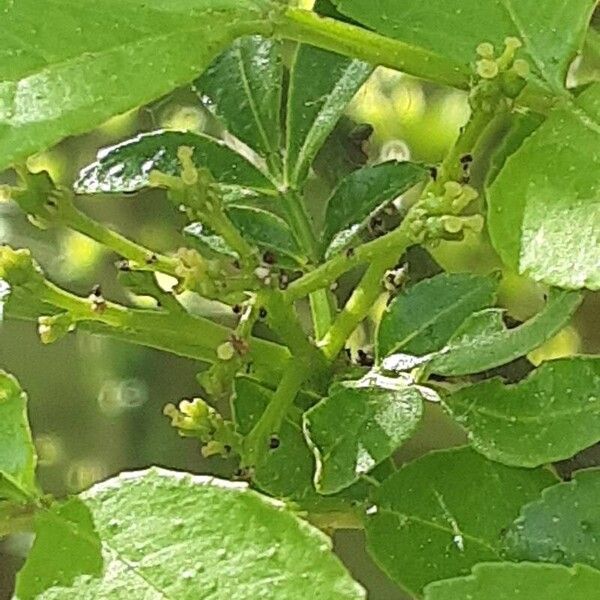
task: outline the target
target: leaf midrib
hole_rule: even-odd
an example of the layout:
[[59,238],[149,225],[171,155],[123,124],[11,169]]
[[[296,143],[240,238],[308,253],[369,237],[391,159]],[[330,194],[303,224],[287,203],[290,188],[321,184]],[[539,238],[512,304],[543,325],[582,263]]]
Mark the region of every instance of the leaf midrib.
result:
[[[382,508],[380,507],[377,514],[385,514],[396,517],[405,522],[410,521],[448,534],[453,537],[457,533],[451,528],[438,523],[433,522],[421,517],[404,513],[392,508]],[[461,528],[460,534],[465,540],[477,544],[493,553],[496,557],[500,558],[500,554],[497,548],[494,547],[484,540],[473,535],[465,532]]]
[[255,98],[252,92],[249,81],[246,66],[242,52],[242,47],[240,43],[236,50],[236,56],[242,82],[250,107],[252,113],[260,135],[262,139],[265,149],[269,154],[274,155],[277,153],[277,148],[272,145],[269,137],[264,127],[261,116],[259,113]]

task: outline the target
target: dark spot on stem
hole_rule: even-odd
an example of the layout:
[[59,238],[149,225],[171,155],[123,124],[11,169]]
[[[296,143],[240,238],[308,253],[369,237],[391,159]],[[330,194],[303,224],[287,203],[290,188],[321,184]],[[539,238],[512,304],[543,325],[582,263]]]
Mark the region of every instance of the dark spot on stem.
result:
[[276,255],[271,251],[268,250],[264,252],[263,257],[263,262],[269,265],[272,265],[276,263]]
[[360,366],[368,367],[372,367],[374,364],[374,357],[369,354],[360,348],[357,352],[358,361],[357,361]]

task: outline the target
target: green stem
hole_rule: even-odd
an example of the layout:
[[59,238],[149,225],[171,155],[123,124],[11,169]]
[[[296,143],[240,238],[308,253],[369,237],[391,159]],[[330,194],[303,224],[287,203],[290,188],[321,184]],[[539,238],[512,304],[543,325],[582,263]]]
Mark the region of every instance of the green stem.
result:
[[381,283],[387,269],[397,261],[396,257],[388,255],[377,260],[370,265],[341,312],[338,315],[333,324],[323,339],[320,344],[327,360],[333,360],[343,348],[348,338],[356,328],[365,318],[382,291]]
[[314,231],[314,227],[302,199],[296,191],[289,189],[282,196],[284,209],[286,213],[287,220],[299,246],[307,255],[310,261],[314,263],[318,261],[319,253],[318,243]]
[[335,316],[335,301],[328,289],[322,289],[314,292],[309,295],[315,338],[318,341],[324,337],[331,326]]
[[[43,287],[40,291],[40,300],[69,312],[75,321],[94,322],[114,330],[122,332],[123,336],[133,338],[137,343],[180,353],[188,353],[201,360],[209,362],[217,362],[216,349],[231,338],[232,330],[207,319],[179,313],[175,314],[153,311],[132,309],[110,302],[104,302],[101,308],[95,308],[93,301],[79,297],[64,290],[45,280]],[[288,351],[277,344],[256,338],[250,338],[250,355],[253,362],[272,370],[280,371],[290,356]]]
[[61,223],[70,228],[104,245],[123,257],[141,266],[151,266],[153,270],[176,276],[177,260],[152,251],[128,239],[89,217],[80,211],[74,206],[65,202],[65,206],[61,208]]
[[458,65],[442,56],[428,51],[422,48],[383,36],[363,28],[329,18],[320,16],[313,12],[289,7],[282,16],[274,19],[274,35],[323,48],[353,58],[357,58],[376,65],[384,66],[439,83],[466,90],[470,88],[470,74],[467,66]]
[[257,250],[245,240],[238,230],[223,210],[218,202],[212,202],[209,206],[209,210],[202,211],[200,218],[205,221],[207,225],[223,238],[230,247],[237,252],[242,263],[248,263],[254,265],[256,262]]
[[283,294],[277,291],[273,291],[266,298],[265,303],[268,309],[267,321],[271,329],[277,333],[282,340],[289,348],[297,362],[304,362],[312,366],[312,375],[316,380],[327,366],[322,354],[308,339],[302,327],[294,306],[285,302]]
[[407,228],[402,226],[381,237],[360,246],[350,253],[344,253],[337,255],[330,260],[293,282],[284,293],[286,301],[291,303],[321,288],[327,288],[342,275],[353,268],[374,260],[385,255],[391,255],[396,259],[413,243]]
[[[314,227],[302,199],[297,192],[289,190],[283,195],[285,208],[289,223],[300,247],[306,254],[311,262],[317,263],[320,253],[319,244],[315,234]],[[316,338],[320,339],[326,332],[331,325],[334,314],[334,304],[328,292],[322,290],[318,290],[309,295],[313,326]]]
[[282,292],[267,292],[258,295],[258,301],[268,307],[268,324],[288,346],[292,353],[275,393],[258,422],[245,439],[244,463],[248,466],[255,466],[267,450],[269,436],[278,433],[283,420],[290,409],[301,386],[309,379],[317,389],[325,390],[329,378],[329,368],[322,353],[309,341],[301,326],[294,307],[284,302]]
[[462,175],[462,166],[460,160],[462,156],[469,153],[473,153],[481,136],[491,121],[495,114],[478,110],[472,112],[471,116],[461,132],[455,143],[444,159],[438,171],[438,177],[436,181],[424,191],[424,194],[430,191],[442,192],[444,183],[450,181],[459,181]]
[[293,358],[289,363],[273,396],[266,408],[259,421],[244,440],[244,466],[251,467],[257,465],[268,450],[268,443],[270,436],[278,433],[285,417],[292,406],[297,394],[308,375],[310,365],[299,366]]
[[[61,205],[59,223],[90,238],[105,246],[134,264],[135,269],[165,273],[181,280],[180,261],[176,258],[170,257],[153,251],[133,241],[110,229],[105,225],[91,218],[76,208],[69,199],[65,199]],[[199,281],[193,290],[203,296],[223,302],[229,301],[225,294],[240,292],[251,289],[257,283],[254,275],[241,275],[228,279],[226,289],[220,293],[210,291],[210,286],[204,285],[206,279]],[[238,251],[246,259],[256,255],[256,250],[245,242],[226,216],[225,217],[230,229],[226,237],[228,243]],[[242,239],[241,244],[237,238]]]

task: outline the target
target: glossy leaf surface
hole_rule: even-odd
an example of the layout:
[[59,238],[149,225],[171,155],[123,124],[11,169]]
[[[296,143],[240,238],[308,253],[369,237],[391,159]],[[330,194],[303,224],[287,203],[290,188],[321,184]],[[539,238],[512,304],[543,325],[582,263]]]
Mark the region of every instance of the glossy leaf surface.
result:
[[227,51],[217,58],[195,83],[195,87],[203,104],[224,124],[227,130],[263,156],[278,161],[281,134],[280,113],[283,70],[281,52],[281,43],[258,36],[248,36],[235,41]]
[[303,182],[316,155],[342,115],[350,101],[366,80],[372,71],[372,66],[357,60],[352,60],[330,52],[307,45],[300,45],[297,50],[291,68],[287,107],[286,166],[289,182],[295,186]]
[[316,462],[315,485],[318,491],[324,494],[332,494],[347,487],[369,472],[384,460],[390,457],[399,446],[414,433],[420,423],[423,410],[423,398],[415,386],[396,386],[394,380],[387,380],[387,387],[382,384],[383,378],[379,378],[380,383],[352,383],[336,386],[331,394],[305,413],[303,420],[303,429],[314,453]]
[[[337,236],[342,236],[350,243],[352,235],[368,224],[370,218],[391,201],[427,177],[429,173],[424,167],[413,163],[392,161],[372,166],[368,166],[353,172],[343,179],[328,201],[325,218],[325,227],[323,235],[323,248],[327,248]],[[336,245],[338,252],[344,246]]]
[[133,192],[148,186],[150,173],[155,170],[167,174],[177,176],[181,171],[181,165],[177,155],[178,149],[183,145],[194,149],[193,159],[196,166],[207,168],[219,183],[243,186],[263,190],[271,190],[270,184],[261,172],[247,160],[222,142],[213,138],[198,134],[167,131],[159,131],[140,135],[133,139],[103,150],[99,152],[97,161],[84,169],[74,187],[77,193],[112,193]]
[[600,179],[598,175],[600,161],[600,83],[596,83],[574,100],[554,110],[547,119],[508,160],[488,190],[489,216],[489,229],[493,245],[507,265],[537,281],[569,289],[600,289]]

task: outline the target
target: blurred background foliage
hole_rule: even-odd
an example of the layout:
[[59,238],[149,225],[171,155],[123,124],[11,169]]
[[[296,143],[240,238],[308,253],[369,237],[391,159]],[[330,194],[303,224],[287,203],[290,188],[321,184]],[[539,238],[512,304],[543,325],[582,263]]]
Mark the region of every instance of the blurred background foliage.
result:
[[[16,375],[29,394],[31,419],[40,458],[39,476],[45,490],[58,496],[79,491],[122,470],[141,468],[151,464],[227,475],[233,467],[219,460],[204,461],[195,442],[180,439],[162,414],[163,405],[200,393],[195,376],[199,366],[191,361],[80,332],[46,348],[39,342],[34,323],[4,322],[0,324],[0,367]],[[347,115],[357,123],[372,124],[373,134],[358,149],[372,161],[407,158],[428,163],[439,162],[469,115],[465,93],[438,87],[380,67],[351,103]],[[81,168],[94,160],[97,149],[154,128],[201,131],[219,135],[219,127],[190,91],[184,88],[154,104],[117,117],[88,135],[66,140],[57,147],[28,161],[31,170],[47,169],[56,181],[70,186]],[[116,284],[115,256],[94,242],[74,232],[35,229],[14,205],[0,201],[0,243],[30,247],[53,281],[86,296],[95,284],[101,284],[106,297],[125,300],[123,289]],[[158,190],[131,196],[99,196],[82,198],[78,204],[90,214],[149,247],[168,252],[181,246],[182,217]],[[528,358],[535,364],[550,358],[581,352],[600,352],[600,294],[589,294],[570,326]],[[368,560],[362,548],[361,532],[336,535],[336,548],[356,577],[368,587],[371,600],[399,600],[403,597]],[[484,232],[459,244],[445,243],[435,250],[434,257],[446,270],[485,272],[502,267]],[[429,406],[423,430],[397,453],[398,463],[435,448],[463,443],[463,434],[434,407]],[[500,302],[514,318],[523,320],[535,313],[542,305],[544,289],[504,269]],[[26,535],[5,541],[0,547],[0,599],[10,598],[14,573],[29,543]],[[326,167],[309,181],[307,199],[317,217],[328,185]],[[598,76],[600,65],[587,59],[580,61],[571,84],[580,84]],[[473,176],[476,184],[480,184],[487,157],[481,156]],[[487,152],[492,150],[498,138],[487,139]],[[383,308],[383,303],[373,309],[374,320]]]

